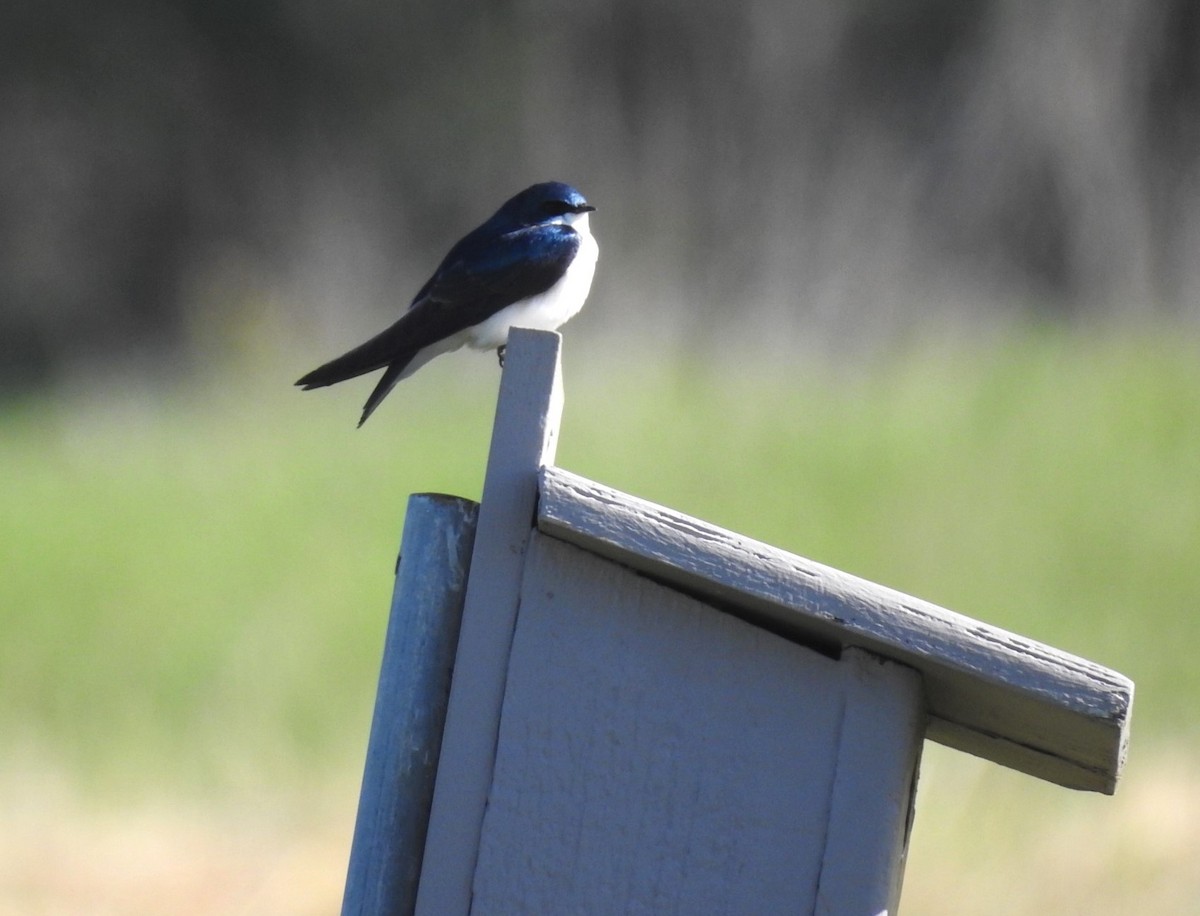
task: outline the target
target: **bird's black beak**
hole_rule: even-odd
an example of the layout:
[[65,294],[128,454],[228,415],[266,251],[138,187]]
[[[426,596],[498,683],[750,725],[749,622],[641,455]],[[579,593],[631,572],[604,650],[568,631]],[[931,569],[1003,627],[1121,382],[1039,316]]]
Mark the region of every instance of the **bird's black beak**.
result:
[[595,211],[595,207],[589,204],[581,204],[574,207],[572,212],[579,213],[585,213]]

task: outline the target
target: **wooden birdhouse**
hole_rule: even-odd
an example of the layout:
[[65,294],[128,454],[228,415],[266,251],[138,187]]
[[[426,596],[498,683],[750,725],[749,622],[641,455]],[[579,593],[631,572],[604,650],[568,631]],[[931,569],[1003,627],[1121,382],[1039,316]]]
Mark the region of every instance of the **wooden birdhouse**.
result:
[[1073,789],[1113,793],[1126,752],[1133,688],[1129,679],[1093,663],[574,475],[553,463],[562,401],[557,334],[517,330],[510,337],[481,504],[425,494],[410,499],[344,902],[343,913],[494,914],[881,914],[897,908],[922,745],[929,739]]

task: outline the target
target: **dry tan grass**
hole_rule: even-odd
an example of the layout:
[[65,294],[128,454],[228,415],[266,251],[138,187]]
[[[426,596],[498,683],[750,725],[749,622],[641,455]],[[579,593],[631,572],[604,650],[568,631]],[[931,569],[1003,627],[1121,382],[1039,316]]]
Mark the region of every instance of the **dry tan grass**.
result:
[[158,800],[122,806],[85,800],[61,783],[44,777],[25,778],[24,785],[5,785],[0,843],[0,915],[5,916],[146,916],[206,914],[283,914],[305,916],[338,912],[354,815],[355,789],[346,781],[320,791],[255,803],[204,805],[197,801],[181,804]]
[[902,910],[930,916],[1003,916],[1086,913],[1090,916],[1200,913],[1200,754],[1185,748],[1160,748],[1134,754],[1115,797],[1070,792],[942,749],[927,746],[919,807],[912,842]]
[[[134,804],[100,803],[82,797],[61,780],[30,772],[4,780],[0,826],[0,915],[111,916],[230,914],[301,916],[335,913],[339,908],[358,780],[351,775],[312,792],[292,791],[266,801],[230,803],[143,801]],[[912,915],[1001,916],[1086,913],[1095,916],[1160,913],[1200,913],[1200,767],[1195,752],[1166,748],[1135,757],[1115,798],[1073,793],[930,746],[927,752],[902,910]]]

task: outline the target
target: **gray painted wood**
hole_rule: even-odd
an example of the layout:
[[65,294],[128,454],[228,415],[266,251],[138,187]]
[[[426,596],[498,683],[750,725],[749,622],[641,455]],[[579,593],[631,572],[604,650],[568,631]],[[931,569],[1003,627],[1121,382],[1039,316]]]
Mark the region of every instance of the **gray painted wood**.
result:
[[912,669],[856,648],[844,651],[839,668],[846,692],[829,813],[829,825],[814,912],[823,916],[894,914],[898,908],[914,802],[916,781],[926,724],[921,676]]
[[[908,808],[847,798],[849,790],[875,802],[895,782],[882,774],[897,765],[911,778],[910,751],[897,760],[853,726],[852,702],[879,703],[863,695],[871,683],[841,674],[845,665],[555,539],[535,534],[529,548],[501,722],[493,785],[485,818],[474,888],[473,915],[525,913],[621,914],[813,914],[819,889],[844,890],[845,871],[823,878],[831,806],[848,807],[841,840],[857,835],[865,849],[905,828]],[[900,820],[897,829],[873,820],[890,812]],[[839,748],[842,731],[853,732],[849,747]],[[892,680],[878,677],[875,689],[887,691]],[[857,767],[862,775],[856,783],[846,774]]]
[[836,647],[857,646],[917,669],[924,681],[930,718],[928,738],[1067,787],[1113,793],[1125,760],[1134,684],[1117,672],[887,588],[722,529],[549,466],[541,476],[538,529],[710,601],[737,608],[739,613],[797,639]]
[[563,400],[559,358],[561,338],[555,333],[513,329],[509,336],[484,485],[457,654],[418,895],[416,912],[425,916],[466,916],[470,908],[470,887],[491,778],[497,730],[515,619],[525,547],[532,532],[537,494],[537,469],[553,461]]
[[409,498],[369,740],[342,909],[342,914],[397,914],[413,912],[466,585],[479,506],[469,500],[435,494],[414,494]]

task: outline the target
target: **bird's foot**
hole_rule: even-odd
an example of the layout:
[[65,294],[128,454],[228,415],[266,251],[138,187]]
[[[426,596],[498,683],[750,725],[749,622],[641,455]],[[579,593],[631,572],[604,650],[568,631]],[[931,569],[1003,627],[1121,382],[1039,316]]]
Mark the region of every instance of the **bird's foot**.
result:
[[506,345],[502,345],[497,348],[497,352],[498,360],[500,367],[503,368],[505,364],[505,359]]

